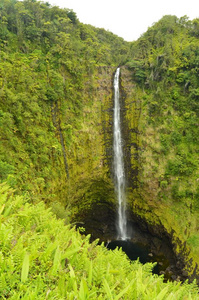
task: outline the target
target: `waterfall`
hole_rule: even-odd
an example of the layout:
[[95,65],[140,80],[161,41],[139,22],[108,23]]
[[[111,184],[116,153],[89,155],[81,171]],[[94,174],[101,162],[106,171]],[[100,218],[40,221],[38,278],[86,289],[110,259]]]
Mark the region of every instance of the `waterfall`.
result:
[[120,101],[119,82],[120,68],[117,68],[114,78],[114,128],[113,141],[114,163],[115,188],[118,202],[118,217],[117,221],[118,239],[127,240],[127,226],[126,213],[125,184],[125,179],[124,164],[123,155],[122,142],[121,127],[120,104],[119,99]]

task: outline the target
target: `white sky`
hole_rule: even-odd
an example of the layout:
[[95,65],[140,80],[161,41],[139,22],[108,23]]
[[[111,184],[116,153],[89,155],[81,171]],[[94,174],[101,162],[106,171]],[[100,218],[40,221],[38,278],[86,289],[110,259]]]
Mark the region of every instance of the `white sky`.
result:
[[59,6],[59,7],[72,9],[77,15],[80,22],[93,25],[93,26],[103,28],[112,32],[128,41],[137,40],[140,36],[143,33],[155,22],[161,19],[165,15],[176,15],[177,17],[188,16],[190,20],[195,18],[199,18],[199,0],[47,0],[50,4]]

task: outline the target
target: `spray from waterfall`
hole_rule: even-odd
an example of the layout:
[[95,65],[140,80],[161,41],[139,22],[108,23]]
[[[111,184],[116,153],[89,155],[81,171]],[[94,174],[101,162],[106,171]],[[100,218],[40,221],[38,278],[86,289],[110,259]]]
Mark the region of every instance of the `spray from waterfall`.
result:
[[118,239],[127,240],[127,227],[126,210],[125,187],[125,180],[124,163],[122,143],[121,126],[121,116],[120,101],[119,82],[120,68],[117,68],[114,78],[114,128],[113,141],[114,163],[115,190],[117,195],[118,205],[118,216],[117,221]]

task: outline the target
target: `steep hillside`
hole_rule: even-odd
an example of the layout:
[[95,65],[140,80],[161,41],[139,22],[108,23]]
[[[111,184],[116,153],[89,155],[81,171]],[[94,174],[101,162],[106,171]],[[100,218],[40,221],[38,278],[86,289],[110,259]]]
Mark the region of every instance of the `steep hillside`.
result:
[[[179,19],[174,16],[165,16],[145,33],[137,42],[132,44],[132,59],[127,64],[132,72],[132,78],[135,84],[131,92],[132,97],[139,105],[141,113],[136,126],[139,163],[139,170],[137,180],[138,185],[130,194],[129,201],[134,211],[147,220],[147,224],[154,224],[170,233],[176,253],[186,255],[186,265],[195,278],[198,263],[199,247],[199,226],[198,222],[199,206],[199,162],[198,153],[199,149],[198,120],[199,115],[198,94],[198,85],[199,41],[198,20],[190,21],[185,17]],[[132,114],[127,107],[126,118],[132,123]],[[131,152],[133,158],[135,151],[133,146]],[[125,78],[123,85],[127,87]]]
[[104,134],[107,140],[107,110],[112,93],[112,75],[115,69],[111,67],[122,62],[127,54],[129,47],[122,39],[104,30],[81,24],[73,11],[50,6],[46,3],[41,3],[33,1],[22,1],[1,1],[1,21],[0,44],[1,48],[0,77],[0,120],[1,130],[0,167],[0,180],[7,180],[11,185],[29,193],[34,202],[37,198],[44,199],[48,203],[62,202],[64,206],[71,205],[76,191],[81,191],[81,186],[92,180],[103,180],[107,175],[108,169],[104,166],[105,156]]

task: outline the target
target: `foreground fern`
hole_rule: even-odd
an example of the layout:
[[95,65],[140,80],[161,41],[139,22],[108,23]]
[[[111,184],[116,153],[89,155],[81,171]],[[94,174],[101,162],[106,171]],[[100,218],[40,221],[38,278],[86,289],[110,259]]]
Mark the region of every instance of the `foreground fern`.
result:
[[148,299],[199,299],[197,292],[197,288],[194,284],[164,283],[162,278],[151,274],[152,264],[141,265],[138,261],[131,263],[121,250],[109,251],[104,246],[98,246],[96,242],[89,244],[89,237],[83,237],[73,228],[64,225],[63,221],[59,220],[41,203],[34,206],[30,204],[25,197],[15,196],[6,184],[0,185],[0,291],[1,299],[25,299],[29,300],[34,299],[66,299],[70,300],[77,299],[81,300],[92,299]]

